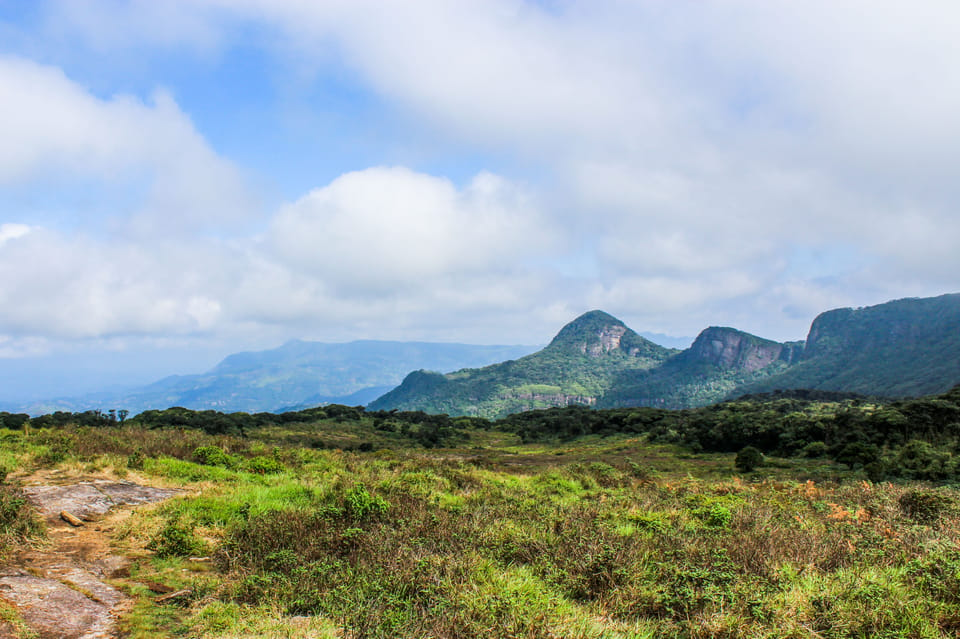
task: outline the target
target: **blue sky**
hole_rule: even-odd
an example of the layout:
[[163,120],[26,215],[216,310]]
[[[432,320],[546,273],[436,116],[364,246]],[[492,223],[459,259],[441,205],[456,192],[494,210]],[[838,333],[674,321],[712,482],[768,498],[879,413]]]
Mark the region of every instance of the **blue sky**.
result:
[[[825,309],[959,291],[960,76],[959,10],[953,2],[811,2],[418,0],[408,2],[257,0],[44,0],[0,2],[0,371],[8,395],[73,390],[205,369],[230,351],[271,347],[291,338],[342,341],[359,338],[541,344],[580,312],[601,307],[640,331],[692,336],[708,325],[731,325],[773,339],[801,339],[814,316]],[[69,362],[73,375],[53,374],[58,358]]]

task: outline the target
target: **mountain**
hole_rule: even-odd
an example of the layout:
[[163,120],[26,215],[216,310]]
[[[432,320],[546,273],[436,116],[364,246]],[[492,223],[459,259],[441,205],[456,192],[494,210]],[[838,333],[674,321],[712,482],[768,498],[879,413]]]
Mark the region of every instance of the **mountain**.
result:
[[591,311],[566,324],[545,349],[522,358],[480,368],[466,369],[444,374],[421,370],[409,374],[400,386],[371,403],[369,409],[419,410],[456,415],[476,415],[493,418],[528,409],[575,404],[595,405],[619,376],[626,372],[648,369],[661,363],[677,351],[660,346],[642,337],[628,328],[618,319],[602,311]]
[[598,403],[598,407],[647,406],[670,408],[685,408],[705,405],[721,400],[745,384],[781,373],[800,357],[803,350],[803,342],[778,343],[728,327],[710,327],[701,332],[690,347],[667,360],[661,365],[645,371],[626,371],[617,378],[609,391]]
[[529,353],[536,348],[531,346],[494,346],[417,342],[363,341],[334,344],[294,340],[274,349],[230,355],[208,372],[197,375],[172,376],[149,385],[120,393],[97,393],[75,398],[57,399],[13,407],[15,411],[36,414],[58,410],[75,411],[97,408],[124,408],[134,413],[147,409],[180,406],[195,409],[212,409],[225,412],[242,411],[249,412],[276,411],[294,407],[300,408],[327,403],[363,404],[397,385],[409,370],[419,368],[452,370],[470,366],[480,366]]
[[370,404],[370,408],[412,410],[497,417],[527,409],[580,404],[601,407],[642,406],[681,408],[701,406],[750,393],[803,389],[895,397],[942,393],[960,382],[960,293],[931,298],[910,298],[859,309],[844,308],[826,312],[815,318],[805,342],[778,343],[728,327],[710,327],[701,332],[688,349],[681,351],[663,348],[639,336],[615,318],[598,310],[587,313],[564,327],[546,348],[527,357],[482,368],[442,374],[422,370],[409,374],[400,386]]
[[960,381],[960,294],[949,294],[931,298],[907,298],[869,307],[836,309],[820,314],[812,323],[803,353],[796,364],[773,376],[747,384],[737,389],[738,394],[800,388],[851,392],[892,397],[915,396],[945,392]]

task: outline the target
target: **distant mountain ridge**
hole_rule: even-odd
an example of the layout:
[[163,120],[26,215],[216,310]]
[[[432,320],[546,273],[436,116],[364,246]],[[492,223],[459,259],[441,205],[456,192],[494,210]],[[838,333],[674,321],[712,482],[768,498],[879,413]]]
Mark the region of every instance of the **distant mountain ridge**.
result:
[[59,410],[76,411],[98,408],[123,408],[135,413],[148,409],[180,406],[197,410],[211,409],[226,412],[270,412],[292,408],[302,408],[327,403],[366,403],[397,385],[406,373],[415,368],[450,370],[473,366],[480,366],[529,353],[537,347],[517,345],[496,346],[444,343],[361,340],[347,343],[328,343],[293,340],[275,349],[231,354],[209,371],[203,374],[170,376],[146,386],[119,393],[102,393],[36,402],[3,409],[36,414]]
[[820,314],[813,322],[806,342],[775,342],[728,327],[705,328],[687,350],[666,349],[640,337],[619,320],[601,311],[586,312],[563,328],[545,349],[518,360],[444,375],[422,370],[409,374],[400,386],[370,404],[370,408],[411,410],[497,417],[527,409],[579,403],[597,407],[646,406],[681,408],[700,406],[745,394],[777,390],[808,389],[895,397],[942,393],[960,382],[960,293],[930,298],[909,298],[860,309],[837,309]]

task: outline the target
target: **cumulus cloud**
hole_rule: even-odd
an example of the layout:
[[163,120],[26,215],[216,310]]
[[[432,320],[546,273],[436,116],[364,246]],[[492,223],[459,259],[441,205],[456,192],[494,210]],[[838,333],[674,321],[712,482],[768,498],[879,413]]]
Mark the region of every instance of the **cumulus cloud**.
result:
[[10,223],[0,225],[0,246],[10,240],[14,240],[23,236],[30,232],[30,228],[29,225]]
[[382,294],[431,286],[439,279],[470,273],[492,274],[504,270],[510,273],[526,255],[535,256],[550,244],[555,232],[539,218],[536,210],[520,190],[499,177],[486,173],[476,176],[464,188],[459,190],[448,180],[399,168],[375,168],[343,175],[324,188],[317,189],[282,210],[274,221],[270,238],[278,257],[317,277],[342,292],[359,291]]
[[149,250],[132,243],[103,241],[80,235],[68,235],[40,228],[35,228],[0,245],[0,299],[5,300],[0,316],[0,332],[25,337],[64,337],[83,338],[109,335],[183,333],[201,332],[212,328],[219,319],[220,307],[209,285],[213,271],[204,255],[208,248],[189,250],[160,242]]
[[127,236],[99,237],[16,224],[0,225],[0,299],[7,300],[0,310],[0,335],[87,339],[106,336],[190,335],[234,331],[243,326],[283,325],[302,331],[328,330],[358,338],[357,327],[366,326],[372,335],[386,318],[393,318],[397,331],[442,317],[454,324],[457,313],[483,313],[490,309],[524,309],[544,292],[544,278],[532,263],[551,247],[555,236],[523,189],[487,172],[477,175],[460,189],[445,179],[396,167],[376,168],[347,174],[276,211],[266,236],[241,237],[226,241],[187,237],[157,238],[148,243]]
[[12,56],[0,56],[0,100],[4,105],[4,116],[0,121],[0,186],[39,182],[54,186],[67,175],[108,184],[114,189],[141,191],[132,220],[134,227],[147,232],[224,224],[250,213],[252,200],[238,169],[211,149],[170,95],[159,89],[148,104],[128,94],[102,100],[66,76],[61,69]]
[[[181,288],[159,287],[153,292],[176,302],[157,317],[181,317],[179,328],[238,322],[297,325],[343,322],[374,327],[384,317],[477,317],[522,309],[552,319],[598,305],[660,331],[696,332],[689,322],[734,323],[755,313],[771,337],[794,337],[822,305],[875,303],[893,297],[957,290],[960,257],[952,239],[960,235],[955,208],[960,186],[953,176],[960,155],[960,78],[950,67],[959,54],[960,11],[953,2],[931,2],[918,9],[892,3],[811,1],[795,6],[765,2],[576,2],[551,5],[510,0],[398,3],[346,0],[317,3],[267,0],[196,0],[169,10],[152,3],[90,2],[81,13],[67,2],[54,4],[51,22],[107,49],[132,50],[145,46],[232,47],[240,24],[275,30],[277,57],[349,74],[396,112],[457,148],[492,150],[533,168],[530,181],[482,173],[466,184],[404,168],[374,168],[347,173],[279,209],[260,238],[238,238],[234,245],[183,256],[205,266]],[[235,169],[214,152],[172,98],[95,97],[52,67],[0,57],[0,98],[14,107],[0,134],[15,142],[0,149],[0,182],[30,180],[54,167],[107,179],[147,170],[152,186],[137,211],[145,229],[156,228],[167,215],[174,225],[242,210],[246,199]],[[5,239],[4,251],[34,234]],[[158,257],[158,272],[171,272]]]
[[[955,224],[951,205],[960,193],[951,173],[958,160],[960,81],[948,65],[957,55],[960,12],[952,2],[931,2],[919,11],[887,3],[857,2],[841,6],[820,0],[792,8],[753,0],[741,3],[568,3],[548,12],[535,4],[509,1],[378,5],[353,1],[318,5],[247,0],[227,3],[211,0],[212,5],[273,23],[296,41],[301,51],[322,60],[332,44],[341,52],[341,59],[384,97],[461,140],[525,155],[551,168],[552,177],[542,186],[563,193],[577,205],[553,214],[558,223],[576,228],[606,278],[651,281],[683,273],[691,298],[726,313],[744,304],[743,286],[731,286],[726,311],[705,285],[722,272],[736,282],[753,282],[756,290],[800,277],[790,263],[793,247],[847,243],[867,257],[866,268],[836,273],[854,304],[873,299],[872,288],[892,297],[908,294],[960,265],[960,254],[943,247]],[[783,295],[805,296],[808,287],[782,286]],[[911,273],[892,282],[885,271]],[[807,304],[800,298],[784,301],[784,307]]]

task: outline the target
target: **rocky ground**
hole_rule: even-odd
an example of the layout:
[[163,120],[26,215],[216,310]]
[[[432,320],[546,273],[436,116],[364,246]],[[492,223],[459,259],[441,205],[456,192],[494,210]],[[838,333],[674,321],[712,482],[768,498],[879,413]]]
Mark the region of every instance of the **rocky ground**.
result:
[[131,506],[153,503],[172,497],[179,491],[139,485],[131,482],[102,479],[59,478],[52,474],[32,477],[24,489],[31,502],[47,521],[49,542],[42,548],[25,551],[0,568],[0,598],[15,609],[26,627],[18,629],[10,622],[0,621],[0,639],[14,639],[23,634],[46,638],[87,639],[116,637],[113,627],[118,615],[129,601],[125,594],[109,582],[127,577],[130,560],[110,549],[110,536],[116,525],[129,514]]

